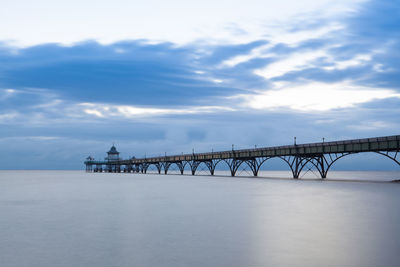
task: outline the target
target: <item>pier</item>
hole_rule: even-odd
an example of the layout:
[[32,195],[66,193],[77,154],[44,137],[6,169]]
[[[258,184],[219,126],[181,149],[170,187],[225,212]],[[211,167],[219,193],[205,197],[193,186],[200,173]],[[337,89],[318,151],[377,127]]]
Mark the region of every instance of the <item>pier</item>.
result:
[[334,163],[345,156],[358,153],[374,152],[394,161],[400,166],[400,135],[379,137],[328,142],[323,142],[303,144],[297,144],[282,146],[268,147],[234,150],[215,152],[186,154],[178,155],[124,159],[119,158],[119,153],[113,144],[104,161],[96,161],[93,157],[88,157],[85,162],[87,172],[111,172],[118,173],[122,172],[146,174],[150,166],[155,166],[159,174],[167,174],[172,165],[176,165],[179,170],[180,174],[184,174],[185,167],[189,166],[191,174],[195,175],[200,165],[203,165],[208,170],[210,175],[214,175],[216,167],[220,164],[226,163],[230,171],[231,176],[235,176],[240,166],[244,164],[248,166],[254,176],[258,176],[258,173],[262,165],[266,163],[269,159],[278,158],[286,162],[292,173],[294,179],[298,179],[306,164],[317,170],[322,179],[326,178],[329,170]]

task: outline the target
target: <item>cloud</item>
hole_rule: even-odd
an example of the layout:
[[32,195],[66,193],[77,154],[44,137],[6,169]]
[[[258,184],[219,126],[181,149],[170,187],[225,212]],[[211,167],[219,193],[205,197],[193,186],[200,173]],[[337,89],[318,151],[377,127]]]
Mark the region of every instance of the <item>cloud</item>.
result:
[[16,119],[19,115],[19,113],[15,112],[10,112],[8,113],[0,113],[0,123],[7,123],[11,122]]
[[[199,67],[195,59],[196,54],[191,47],[183,48],[176,48],[167,43],[155,45],[144,44],[139,41],[127,41],[104,46],[94,42],[81,43],[75,46],[67,47],[51,44],[21,49],[18,55],[6,54],[0,54],[0,60],[9,64],[0,65],[1,87],[20,88],[51,88],[52,91],[63,95],[64,97],[82,101],[109,102],[142,105],[179,105],[183,103],[194,105],[197,101],[197,95],[202,94],[206,98],[212,96],[224,96],[240,89],[233,87],[229,87],[219,84],[220,78],[210,73],[198,74]],[[115,49],[124,49],[125,53],[115,53]]]
[[389,123],[385,121],[367,121],[365,122],[360,123],[356,123],[353,125],[349,125],[348,128],[351,128],[357,130],[364,131],[380,129],[392,129],[398,125],[390,123]]
[[0,101],[3,101],[11,97],[17,93],[18,92],[14,89],[0,89]]
[[92,103],[81,103],[76,106],[82,107],[83,112],[87,114],[102,118],[109,117],[118,117],[118,116],[127,118],[148,117],[172,115],[183,115],[194,114],[211,113],[227,111],[235,111],[235,109],[228,107],[208,106],[185,107],[164,109],[160,108],[140,107],[135,106],[119,105],[100,104]]
[[[5,40],[19,46],[29,46],[46,43],[58,43],[69,45],[89,39],[96,40],[104,44],[110,44],[121,40],[146,39],[155,42],[171,42],[182,45],[195,42],[200,39],[212,43],[245,43],[264,38],[266,32],[271,32],[271,24],[276,25],[276,20],[282,25],[294,20],[297,16],[318,18],[325,17],[337,17],[355,10],[364,1],[356,0],[311,0],[295,1],[291,0],[271,1],[260,0],[238,1],[231,2],[228,9],[225,1],[217,1],[205,0],[200,2],[173,0],[166,2],[160,0],[138,1],[131,1],[117,0],[113,2],[88,0],[83,2],[76,0],[55,3],[47,0],[33,2],[26,0],[13,1],[7,0],[0,12],[0,25],[8,25],[0,28],[0,36]],[[71,12],[75,16],[71,20]],[[24,5],[24,9],[19,8]],[[231,25],[240,25],[235,27]]]
[[[348,55],[351,57],[344,60],[345,59],[338,59],[329,51],[330,47],[324,47],[316,50],[302,51],[293,53],[288,55],[281,59],[279,59],[263,68],[254,70],[254,73],[266,79],[270,79],[292,73],[310,69],[319,69],[322,71],[340,71],[352,68],[358,68],[363,67],[370,63],[374,54],[372,52],[369,54],[364,54]],[[382,66],[377,66],[375,65],[371,67],[378,72],[383,72]]]
[[288,32],[287,29],[283,29],[279,27],[275,28],[275,32],[269,31],[267,36],[268,40],[268,44],[263,45],[253,48],[250,52],[246,54],[236,55],[223,61],[220,65],[220,67],[234,67],[239,64],[257,58],[264,58],[275,57],[278,55],[270,51],[275,46],[283,44],[290,47],[290,46],[294,47],[300,44],[305,41],[321,38],[326,38],[330,34],[336,31],[343,30],[344,26],[337,23],[332,23],[327,25],[323,25],[312,29]]
[[[36,125],[34,124],[48,125],[58,121],[63,121],[69,123],[78,123],[82,121],[86,121],[115,118],[122,119],[135,119],[164,116],[181,116],[211,113],[232,112],[236,110],[232,107],[224,106],[203,106],[199,105],[191,106],[168,106],[163,108],[155,106],[142,106],[102,103],[96,102],[82,102],[71,100],[61,100],[64,96],[48,89],[38,89],[31,88],[25,89],[13,90],[13,97],[7,99],[7,105],[3,105],[0,109],[0,123],[17,124],[25,124]],[[0,92],[6,92],[5,89]]]
[[[334,61],[331,66],[328,66],[322,67],[326,70],[331,70],[329,71],[336,70],[343,70],[351,67],[355,67],[364,65],[370,61],[371,61],[372,56],[367,54],[359,54],[361,55],[357,55],[350,59],[341,61]],[[382,71],[379,67],[373,68],[378,72]]]
[[234,67],[239,64],[245,62],[246,62],[252,59],[259,58],[264,58],[273,57],[276,55],[271,53],[265,52],[266,51],[270,48],[272,47],[271,43],[266,45],[260,46],[253,49],[248,54],[236,55],[233,57],[225,60],[218,66],[222,68],[225,67]]
[[10,137],[0,138],[0,141],[3,142],[20,142],[24,140],[27,141],[45,141],[56,140],[60,138],[56,136],[18,136],[16,137]]
[[323,50],[318,50],[316,51],[311,51],[304,53],[297,53],[293,54],[286,58],[275,62],[268,65],[264,68],[255,70],[254,73],[267,79],[270,79],[279,76],[281,76],[287,73],[294,71],[302,70],[304,68],[308,68],[313,67],[312,62],[313,61],[319,58],[326,56],[326,52]]
[[400,98],[400,93],[393,90],[378,88],[369,88],[355,85],[350,82],[334,83],[317,83],[313,82],[302,85],[285,87],[277,89],[264,91],[257,94],[238,95],[233,97],[233,99],[238,99],[244,102],[241,105],[255,109],[264,109],[268,110],[283,109],[290,109],[304,112],[323,111],[328,111],[333,109],[346,108],[351,108],[359,104],[381,99],[394,98]]

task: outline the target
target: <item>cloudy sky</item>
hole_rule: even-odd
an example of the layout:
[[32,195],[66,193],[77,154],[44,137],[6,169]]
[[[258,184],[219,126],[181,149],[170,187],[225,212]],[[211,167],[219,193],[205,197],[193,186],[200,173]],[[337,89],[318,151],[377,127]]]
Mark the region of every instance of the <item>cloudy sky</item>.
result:
[[[199,152],[231,149],[232,143],[238,148],[291,144],[295,135],[299,143],[358,138],[400,134],[400,0],[304,0],[192,1],[130,0],[98,1],[3,0],[0,6],[0,169],[80,169],[84,158],[90,154],[101,159],[114,141],[124,157],[134,156],[189,153],[194,149]],[[359,156],[342,164],[342,168],[369,169],[399,169],[394,163],[373,155]]]

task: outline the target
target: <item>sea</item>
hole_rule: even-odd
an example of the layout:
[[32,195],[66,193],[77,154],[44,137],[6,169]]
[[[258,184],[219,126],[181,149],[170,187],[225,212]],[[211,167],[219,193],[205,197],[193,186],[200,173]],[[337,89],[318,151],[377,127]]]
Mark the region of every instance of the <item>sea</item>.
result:
[[219,172],[217,176],[200,175],[196,176],[172,174],[168,175],[120,173],[87,173],[83,171],[0,171],[0,267],[82,267],[93,266],[100,267],[121,266],[134,267],[225,266],[229,267],[286,266],[310,267],[315,266],[380,266],[391,267],[400,266],[400,183],[389,182],[400,178],[400,172],[330,172],[327,179],[323,180],[311,175],[298,180],[290,179],[290,172],[261,172],[259,177],[229,177],[227,172]]

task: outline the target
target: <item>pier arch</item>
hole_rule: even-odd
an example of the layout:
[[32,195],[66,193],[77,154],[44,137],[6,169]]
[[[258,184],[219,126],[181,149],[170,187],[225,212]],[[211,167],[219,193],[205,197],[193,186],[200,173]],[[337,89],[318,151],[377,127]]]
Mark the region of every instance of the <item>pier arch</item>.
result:
[[184,171],[184,167],[185,167],[183,162],[179,161],[177,162],[172,162],[163,164],[164,169],[164,173],[167,174],[168,174],[169,171],[169,174],[179,174],[183,175]]
[[[152,171],[154,170],[155,169],[158,174],[161,174],[161,164],[157,162],[158,163],[148,163],[143,165],[143,171],[146,175],[147,174],[149,170]],[[150,172],[152,173],[154,172],[152,172]]]
[[[329,171],[334,164],[341,159],[348,156],[361,156],[361,153],[339,153],[335,154],[331,154],[321,155],[314,157],[310,161],[318,171],[322,179],[326,178]],[[369,154],[371,156],[376,155],[376,159],[380,161],[384,159],[383,157],[389,159],[393,162],[398,166],[400,166],[400,155],[399,151],[377,151],[371,152],[363,153],[362,157]]]

